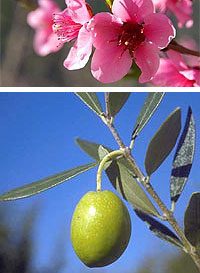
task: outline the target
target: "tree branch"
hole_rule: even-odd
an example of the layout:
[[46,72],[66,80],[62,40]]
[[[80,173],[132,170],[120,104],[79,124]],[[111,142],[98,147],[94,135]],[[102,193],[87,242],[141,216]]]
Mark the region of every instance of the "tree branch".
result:
[[195,263],[199,270],[200,270],[200,256],[197,254],[195,249],[190,243],[185,236],[184,232],[182,230],[174,217],[173,212],[174,211],[169,210],[160,198],[150,183],[150,177],[145,177],[141,170],[140,169],[137,165],[131,153],[131,150],[127,147],[125,145],[121,139],[113,124],[110,123],[110,120],[105,118],[104,122],[105,122],[108,127],[113,135],[113,136],[120,147],[120,148],[124,150],[124,155],[127,160],[132,168],[135,175],[136,175],[137,179],[143,186],[147,191],[158,206],[168,221],[176,232],[179,237],[184,245],[187,251],[187,252],[191,257]]
[[199,51],[195,51],[187,48],[179,44],[174,40],[172,40],[167,47],[162,50],[164,51],[171,50],[169,49],[182,53],[180,54],[184,54],[200,57],[200,53]]

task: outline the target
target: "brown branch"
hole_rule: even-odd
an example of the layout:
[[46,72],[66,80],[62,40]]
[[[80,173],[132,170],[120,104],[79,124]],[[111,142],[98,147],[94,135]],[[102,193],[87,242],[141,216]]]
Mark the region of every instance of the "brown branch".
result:
[[180,54],[184,54],[200,57],[200,52],[198,51],[192,50],[185,47],[179,44],[174,40],[172,40],[167,47],[162,50],[164,51],[171,50],[169,49],[182,53]]

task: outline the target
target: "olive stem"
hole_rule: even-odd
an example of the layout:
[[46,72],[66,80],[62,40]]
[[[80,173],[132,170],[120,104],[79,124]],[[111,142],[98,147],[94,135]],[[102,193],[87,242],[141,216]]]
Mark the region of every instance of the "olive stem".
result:
[[97,192],[101,191],[101,184],[102,176],[102,172],[104,168],[105,163],[116,158],[116,157],[124,154],[123,150],[116,150],[114,151],[113,151],[107,154],[102,160],[99,165],[97,173]]
[[[137,179],[143,186],[147,191],[158,206],[167,220],[176,232],[179,237],[181,240],[185,248],[185,250],[191,257],[195,263],[199,270],[200,270],[200,256],[196,251],[196,250],[190,243],[174,217],[173,212],[167,208],[154,189],[150,182],[150,177],[145,177],[141,170],[140,169],[137,165],[131,153],[131,149],[125,146],[114,126],[114,124],[110,122],[110,120],[105,117],[104,121],[106,125],[107,125],[121,149],[120,151],[124,153],[123,154],[126,159],[129,163],[132,168],[135,175],[136,175]],[[173,210],[173,206],[172,209]]]

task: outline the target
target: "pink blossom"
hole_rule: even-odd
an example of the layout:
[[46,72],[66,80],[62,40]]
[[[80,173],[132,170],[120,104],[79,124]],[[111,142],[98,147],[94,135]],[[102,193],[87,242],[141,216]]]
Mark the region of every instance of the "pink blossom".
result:
[[72,70],[79,69],[85,66],[88,61],[92,51],[92,37],[91,33],[88,28],[88,23],[92,16],[91,9],[87,5],[84,0],[65,0],[67,7],[66,9],[54,15],[54,23],[53,30],[57,35],[61,43],[69,42],[75,40],[75,42],[68,55],[64,62],[64,65],[67,69]]
[[93,39],[93,44],[96,49],[93,56],[91,67],[93,76],[98,80],[104,83],[109,83],[117,81],[123,78],[129,71],[134,60],[141,70],[142,74],[138,80],[142,83],[149,81],[154,76],[158,69],[159,65],[159,50],[166,47],[175,35],[175,30],[170,20],[165,15],[155,13],[153,4],[151,0],[114,0],[112,7],[112,14],[105,12],[100,13],[95,15],[91,21],[90,26],[94,36]]
[[31,27],[35,29],[34,44],[33,44],[35,52],[39,55],[44,56],[49,54],[50,53],[58,51],[61,47],[58,40],[57,36],[53,33],[52,29],[53,21],[52,19],[53,13],[59,12],[59,9],[57,5],[54,1],[50,0],[38,0],[39,7],[35,10],[30,12],[27,17],[27,22]]
[[198,57],[194,57],[193,56],[193,61],[194,63],[194,58],[196,58],[195,65],[196,66],[191,66],[185,62],[183,56],[179,53],[175,51],[171,50],[170,49],[167,53],[167,54],[169,58],[167,59],[162,58],[160,64],[159,68],[157,72],[152,81],[155,86],[160,86],[165,87],[163,86],[174,87],[191,87],[200,86],[200,62]]
[[157,8],[162,12],[168,11],[168,10],[174,14],[177,17],[178,21],[178,27],[182,28],[184,25],[188,28],[192,27],[193,23],[193,20],[191,16],[192,12],[192,8],[193,0],[152,0],[156,8]]

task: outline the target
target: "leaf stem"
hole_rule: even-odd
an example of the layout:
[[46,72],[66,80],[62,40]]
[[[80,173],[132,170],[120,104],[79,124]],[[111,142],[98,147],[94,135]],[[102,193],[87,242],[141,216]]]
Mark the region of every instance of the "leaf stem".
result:
[[97,173],[97,192],[101,191],[101,182],[102,172],[104,168],[105,163],[117,157],[118,156],[122,155],[124,154],[123,150],[116,150],[114,151],[113,151],[107,154],[102,160],[99,165]]
[[200,257],[197,253],[195,249],[190,243],[185,236],[184,232],[182,230],[174,217],[173,212],[174,211],[169,210],[160,198],[154,189],[150,182],[150,177],[145,177],[144,175],[136,163],[135,160],[131,154],[131,152],[130,148],[126,147],[122,140],[121,139],[113,124],[110,123],[110,120],[105,118],[104,121],[107,125],[121,149],[121,153],[123,151],[124,156],[129,163],[132,168],[135,175],[136,175],[137,179],[143,186],[147,191],[158,206],[162,212],[164,216],[168,221],[176,232],[179,237],[184,245],[187,252],[191,257],[194,261],[199,270],[200,270]]
[[172,200],[171,207],[171,211],[174,212],[175,210],[175,204],[177,204],[173,201]]

